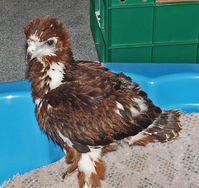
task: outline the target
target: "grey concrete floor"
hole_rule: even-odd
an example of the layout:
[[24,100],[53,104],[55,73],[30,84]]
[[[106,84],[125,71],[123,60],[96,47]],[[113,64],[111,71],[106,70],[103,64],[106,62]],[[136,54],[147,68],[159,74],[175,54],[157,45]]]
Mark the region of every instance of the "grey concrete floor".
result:
[[23,30],[25,25],[30,21],[36,16],[44,17],[48,15],[56,18],[61,21],[63,21],[67,29],[69,30],[71,38],[71,45],[75,59],[94,60],[98,59],[95,48],[90,29],[89,16],[89,0],[38,0],[34,1],[30,0],[0,0],[0,82],[14,81],[27,79],[26,78],[27,67],[24,62],[25,56],[25,36]]

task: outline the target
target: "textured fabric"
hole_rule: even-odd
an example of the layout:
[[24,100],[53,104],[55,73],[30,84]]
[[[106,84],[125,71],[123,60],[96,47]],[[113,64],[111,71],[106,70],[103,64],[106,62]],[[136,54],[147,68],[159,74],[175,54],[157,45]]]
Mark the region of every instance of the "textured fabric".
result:
[[[146,147],[138,146],[132,146],[130,147],[124,143],[120,145],[117,151],[106,154],[103,158],[107,166],[106,179],[101,182],[101,187],[106,188],[170,188],[199,188],[199,113],[194,113],[182,115],[181,120],[184,127],[181,137],[177,139],[164,144],[160,143],[149,143]],[[21,176],[17,175],[11,180],[5,183],[0,187],[11,188],[66,188],[78,188],[77,171],[66,177],[64,181],[61,179],[62,173],[64,173],[67,167],[67,166],[63,158],[60,161],[38,169],[33,170]]]

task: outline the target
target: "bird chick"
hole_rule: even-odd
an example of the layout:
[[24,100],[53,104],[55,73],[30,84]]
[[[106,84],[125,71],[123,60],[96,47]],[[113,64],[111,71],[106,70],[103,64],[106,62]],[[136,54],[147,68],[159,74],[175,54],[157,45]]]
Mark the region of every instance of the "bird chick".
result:
[[32,95],[36,105],[36,115],[41,128],[53,141],[61,146],[67,154],[66,161],[71,164],[63,176],[74,171],[77,167],[78,171],[79,186],[84,188],[89,187],[95,187],[100,185],[100,180],[105,177],[105,164],[102,159],[102,154],[109,151],[116,149],[115,144],[122,140],[126,140],[131,144],[145,145],[149,142],[153,142],[157,141],[164,142],[171,140],[179,136],[182,126],[179,120],[180,112],[172,110],[165,111],[154,105],[145,92],[141,90],[138,84],[132,81],[132,79],[122,73],[114,73],[96,62],[84,61],[75,61],[70,47],[69,34],[62,22],[58,22],[55,18],[47,17],[43,18],[37,17],[25,26],[24,30],[27,41],[27,46],[26,61],[29,65],[29,76],[32,81]]

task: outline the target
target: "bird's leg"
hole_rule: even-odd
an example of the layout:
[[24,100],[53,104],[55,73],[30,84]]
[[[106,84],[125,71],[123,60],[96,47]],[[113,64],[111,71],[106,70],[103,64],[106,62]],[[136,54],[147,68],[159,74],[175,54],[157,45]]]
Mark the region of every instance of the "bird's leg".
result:
[[67,163],[71,163],[71,164],[67,169],[67,170],[62,176],[63,180],[66,176],[67,175],[71,174],[77,167],[78,165],[78,163],[81,157],[81,153],[78,152],[78,151],[71,147],[67,145],[65,145],[65,148],[67,153],[66,157],[66,161]]
[[74,160],[74,151],[72,147],[68,146],[68,144],[65,144],[64,147],[67,154],[66,156],[66,160],[67,164],[69,164],[73,162]]
[[78,174],[79,184],[80,188],[88,188],[95,187],[99,185],[100,185],[100,180],[103,179],[104,179],[105,173],[105,165],[101,158],[101,149],[91,149],[91,151],[87,153],[84,153],[82,154],[78,164],[78,168],[79,172]]

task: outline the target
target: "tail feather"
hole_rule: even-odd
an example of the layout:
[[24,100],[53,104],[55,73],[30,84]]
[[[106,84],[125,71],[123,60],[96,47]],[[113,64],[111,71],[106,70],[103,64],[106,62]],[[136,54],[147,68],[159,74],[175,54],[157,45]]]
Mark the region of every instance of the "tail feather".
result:
[[158,141],[161,142],[166,142],[174,139],[178,137],[179,136],[182,129],[182,125],[180,121],[180,117],[182,113],[179,111],[169,110],[167,111],[162,111],[162,113],[160,115],[149,127],[138,134],[127,139],[127,141],[129,144],[140,145],[145,146],[147,143],[152,142]]
[[157,120],[155,120],[153,124],[147,128],[146,133],[147,133],[155,138],[155,140],[157,140],[161,142],[164,142],[175,139],[176,138],[179,136],[182,129],[182,125],[180,121],[181,112],[179,111],[169,110],[167,111],[163,111],[162,113]]

